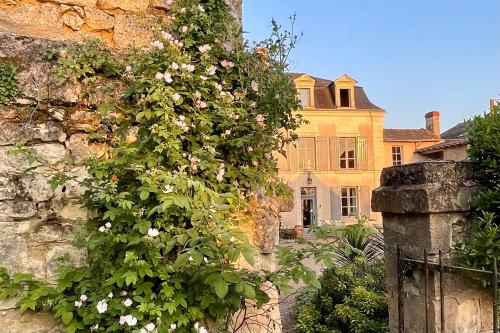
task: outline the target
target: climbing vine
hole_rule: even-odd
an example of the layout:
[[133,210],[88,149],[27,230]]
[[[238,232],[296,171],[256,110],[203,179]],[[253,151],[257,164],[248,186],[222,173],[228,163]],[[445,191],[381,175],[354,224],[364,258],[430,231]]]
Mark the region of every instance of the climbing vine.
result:
[[[241,33],[223,0],[177,0],[170,9],[175,19],[159,28],[150,47],[135,51],[122,66],[117,66],[111,53],[98,47],[86,47],[82,53],[68,52],[61,63],[62,73],[74,73],[83,83],[92,83],[96,75],[120,76],[128,88],[120,99],[99,106],[98,110],[113,132],[104,135],[108,146],[109,159],[90,158],[82,162],[90,176],[82,183],[87,189],[81,203],[92,212],[93,217],[77,233],[77,244],[87,255],[87,267],[61,267],[55,287],[47,286],[22,273],[9,276],[5,270],[0,270],[0,298],[18,297],[21,310],[51,310],[69,332],[207,332],[208,327],[217,332],[227,331],[232,324],[234,314],[244,308],[248,299],[261,306],[270,299],[262,287],[269,283],[279,290],[285,290],[291,279],[317,284],[313,272],[299,264],[306,251],[299,258],[289,249],[281,259],[282,269],[278,272],[260,271],[238,268],[241,260],[253,265],[257,251],[238,227],[244,222],[249,202],[255,201],[257,193],[282,196],[287,190],[277,177],[276,153],[284,153],[284,147],[295,138],[293,132],[302,121],[291,112],[299,107],[295,89],[286,74],[288,52],[297,40],[291,33],[284,32],[275,24],[270,38],[257,45],[250,46],[241,40]],[[31,149],[19,145],[12,153],[26,153],[32,162],[38,162]],[[61,174],[50,182],[55,187],[63,185],[70,177]]]
[[19,92],[17,81],[17,73],[14,64],[7,62],[0,62],[0,105],[4,105],[9,104],[14,97],[16,97]]

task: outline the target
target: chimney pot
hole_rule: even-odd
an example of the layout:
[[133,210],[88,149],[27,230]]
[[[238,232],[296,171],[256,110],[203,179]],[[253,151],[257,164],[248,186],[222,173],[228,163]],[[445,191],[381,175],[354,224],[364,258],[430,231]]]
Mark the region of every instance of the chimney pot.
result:
[[426,129],[432,132],[436,137],[440,138],[440,113],[437,111],[432,111],[425,114],[426,125]]

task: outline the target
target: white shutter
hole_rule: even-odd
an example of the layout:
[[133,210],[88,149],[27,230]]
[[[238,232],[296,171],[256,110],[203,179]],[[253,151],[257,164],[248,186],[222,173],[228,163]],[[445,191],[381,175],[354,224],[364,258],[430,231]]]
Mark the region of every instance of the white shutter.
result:
[[329,142],[328,137],[317,137],[316,140],[316,169],[319,171],[328,171],[330,162],[329,159],[330,154],[329,153]]
[[341,200],[341,192],[340,187],[332,187],[330,188],[330,192],[331,200],[330,198],[331,204],[331,219],[334,220],[340,220],[342,219]]

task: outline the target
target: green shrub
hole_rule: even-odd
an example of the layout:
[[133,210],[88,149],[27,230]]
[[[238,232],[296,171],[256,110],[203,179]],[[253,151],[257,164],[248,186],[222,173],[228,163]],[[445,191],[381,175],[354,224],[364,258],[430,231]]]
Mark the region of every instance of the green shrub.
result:
[[491,270],[494,257],[500,262],[500,228],[499,224],[500,210],[500,109],[497,105],[490,113],[481,116],[477,116],[468,123],[467,130],[467,138],[469,145],[468,153],[471,160],[477,162],[486,176],[481,179],[484,189],[474,200],[473,206],[480,216],[476,218],[472,236],[469,244],[458,244],[455,248],[458,254],[458,262],[464,266],[478,269]]
[[297,321],[294,329],[294,333],[312,333],[335,332],[343,333],[354,332],[360,333],[369,332],[387,332],[388,316],[388,308],[385,287],[385,271],[382,263],[367,263],[361,256],[352,263],[342,267],[335,267],[327,269],[320,280],[321,287],[318,291],[314,291],[310,288],[305,288],[300,295],[296,304],[296,313]]
[[486,211],[496,213],[495,219],[499,218],[500,206],[500,107],[497,106],[488,113],[482,116],[477,116],[468,123],[467,130],[467,140],[469,144],[468,154],[470,160],[479,162],[480,166],[487,176],[482,181],[486,188],[475,200],[475,208],[479,211]]
[[18,95],[19,91],[17,83],[17,74],[15,66],[9,62],[2,62],[0,65],[0,105],[5,105],[10,103],[12,99]]

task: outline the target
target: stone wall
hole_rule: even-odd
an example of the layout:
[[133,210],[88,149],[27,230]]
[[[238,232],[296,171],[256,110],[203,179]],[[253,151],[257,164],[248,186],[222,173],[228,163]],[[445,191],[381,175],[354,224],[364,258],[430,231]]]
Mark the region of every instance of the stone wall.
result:
[[[122,48],[130,46],[141,46],[148,43],[152,33],[152,28],[160,19],[168,19],[169,0],[0,0],[0,32],[10,32],[22,35],[53,39],[82,41],[85,36],[93,36],[102,38],[115,47]],[[241,0],[228,0],[234,11],[235,16],[241,19]]]
[[[433,161],[397,166],[384,169],[381,178],[381,187],[373,191],[372,208],[376,211],[382,212],[386,247],[387,285],[389,294],[390,332],[398,332],[398,310],[396,245],[401,246],[404,258],[423,260],[423,248],[428,249],[429,261],[436,262],[439,250],[443,251],[444,265],[452,265],[456,262],[452,249],[458,242],[468,242],[472,225],[470,214],[470,204],[473,197],[480,189],[478,180],[481,174],[476,170],[476,166],[469,162],[449,162]],[[445,332],[467,333],[492,331],[492,305],[491,292],[482,288],[479,282],[454,275],[444,274],[444,293],[446,328]],[[424,271],[414,270],[406,273],[403,287],[405,332],[425,332],[425,324]],[[441,329],[440,311],[439,273],[430,272],[429,281],[430,308],[429,315],[430,332],[437,333]]]
[[[116,97],[107,93],[106,87],[111,83],[119,91],[120,82],[100,79],[93,83],[90,96],[77,80],[70,80],[61,86],[55,85],[49,73],[53,72],[55,63],[44,59],[42,55],[46,50],[60,50],[82,41],[86,35],[99,37],[115,48],[123,48],[130,45],[139,46],[149,43],[153,26],[158,20],[168,18],[168,0],[0,0],[0,62],[9,61],[16,65],[20,95],[10,106],[0,106],[0,266],[7,268],[10,273],[25,272],[34,274],[37,278],[54,283],[55,271],[59,263],[58,258],[65,253],[70,254],[71,264],[78,265],[85,261],[85,254],[72,246],[72,232],[77,225],[86,221],[87,213],[77,202],[83,191],[76,183],[70,183],[53,193],[47,181],[59,170],[84,178],[85,170],[75,166],[75,162],[90,154],[102,156],[106,153],[103,146],[88,139],[88,135],[104,125],[89,106]],[[62,332],[50,315],[29,313],[21,316],[15,308],[15,300],[0,302],[0,333],[49,333]],[[278,213],[269,215],[262,212],[263,208],[270,208],[267,203],[255,211],[256,225],[250,228],[253,240],[261,249],[262,255],[259,259],[258,267],[274,268],[274,258],[269,252],[277,238]],[[22,156],[12,156],[7,153],[19,140],[26,140],[45,163],[29,166]],[[241,0],[228,0],[236,15],[241,21]],[[279,313],[273,312],[273,318],[279,319]],[[67,161],[64,165],[57,163],[63,159]]]

